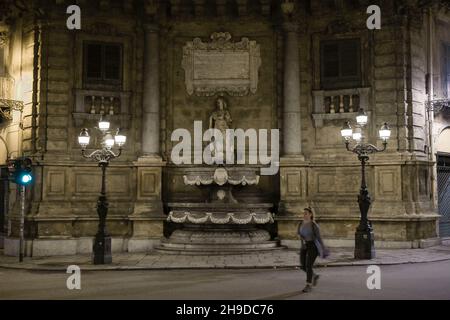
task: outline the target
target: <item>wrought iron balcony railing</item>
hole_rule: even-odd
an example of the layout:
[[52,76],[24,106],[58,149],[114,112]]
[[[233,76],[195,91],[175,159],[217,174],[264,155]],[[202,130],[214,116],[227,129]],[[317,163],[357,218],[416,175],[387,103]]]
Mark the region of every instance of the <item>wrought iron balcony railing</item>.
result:
[[436,99],[428,101],[425,102],[425,105],[428,110],[433,111],[437,113],[442,111],[445,110],[449,110],[450,108],[450,98],[442,98],[440,99]]
[[14,80],[12,77],[4,76],[0,76],[0,122],[12,120],[12,110],[23,111],[23,102],[21,101],[13,100],[14,84]]

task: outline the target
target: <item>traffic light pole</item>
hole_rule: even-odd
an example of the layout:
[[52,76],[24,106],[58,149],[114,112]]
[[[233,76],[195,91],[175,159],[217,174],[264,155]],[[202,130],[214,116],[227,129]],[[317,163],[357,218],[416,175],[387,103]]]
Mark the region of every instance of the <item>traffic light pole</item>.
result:
[[21,207],[20,224],[20,228],[19,233],[20,231],[19,237],[20,235],[19,256],[19,261],[21,262],[23,261],[24,251],[24,228],[25,208],[25,185],[21,185],[20,187],[21,199]]
[[[18,185],[19,190],[21,205],[19,229],[19,261],[22,262],[23,261],[25,244],[24,241],[25,207],[25,199],[26,185],[33,183],[32,166],[32,159],[25,157],[20,157],[20,158],[8,160],[8,173],[9,181],[10,181]],[[8,228],[8,235],[11,231],[11,228]]]

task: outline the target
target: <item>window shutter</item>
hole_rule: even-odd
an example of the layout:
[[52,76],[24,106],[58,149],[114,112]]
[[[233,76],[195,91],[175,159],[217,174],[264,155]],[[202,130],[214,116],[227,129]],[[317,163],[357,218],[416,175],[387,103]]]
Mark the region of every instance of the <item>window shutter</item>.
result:
[[339,48],[338,44],[334,43],[336,44],[325,44],[323,47],[323,76],[327,78],[335,77],[339,77]]
[[347,39],[345,40],[329,40],[321,42],[321,85],[323,89],[332,89],[358,87],[361,83],[360,50],[360,39]]
[[357,42],[353,41],[342,41],[340,48],[340,64],[341,68],[340,76],[345,77],[354,77],[358,76],[358,71],[359,67],[358,64],[359,62]]
[[104,68],[105,79],[112,80],[120,80],[121,74],[121,47],[118,45],[105,45],[105,53]]
[[85,64],[86,70],[86,77],[89,79],[102,79],[102,46],[99,44],[88,44],[86,48],[86,55],[85,53],[86,60]]

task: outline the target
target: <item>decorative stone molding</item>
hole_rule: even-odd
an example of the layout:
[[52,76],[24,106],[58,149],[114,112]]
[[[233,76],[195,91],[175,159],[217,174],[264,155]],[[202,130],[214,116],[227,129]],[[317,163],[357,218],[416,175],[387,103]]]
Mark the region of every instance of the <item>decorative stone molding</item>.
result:
[[210,213],[212,212],[199,213],[183,212],[171,211],[167,218],[167,222],[183,223],[204,224],[208,223],[217,224],[238,224],[242,225],[247,224],[265,224],[274,222],[273,215],[271,212],[263,213],[232,213],[234,212],[226,213]]
[[185,185],[209,185],[213,183],[213,182],[218,185],[222,186],[226,183],[233,185],[258,185],[260,176],[256,175],[249,177],[242,175],[243,176],[230,177],[226,171],[218,171],[219,169],[214,172],[214,176],[202,176],[198,175],[192,176],[184,175],[183,178]]
[[93,34],[97,34],[115,36],[119,34],[118,30],[115,26],[108,23],[100,22],[96,22],[84,27],[83,26],[83,30]]
[[357,28],[355,28],[350,21],[349,21],[344,18],[340,18],[332,21],[328,24],[326,31],[327,33],[332,35],[337,34],[342,34],[356,32]]
[[194,94],[198,96],[212,96],[217,93],[221,92],[225,92],[233,96],[244,96],[250,93],[256,93],[258,84],[258,71],[261,64],[260,51],[260,47],[256,42],[244,37],[238,42],[231,42],[231,33],[225,32],[216,32],[211,35],[211,42],[204,42],[199,38],[195,38],[192,42],[187,42],[183,49],[183,53],[182,66],[185,71],[185,81],[186,89],[189,95]]

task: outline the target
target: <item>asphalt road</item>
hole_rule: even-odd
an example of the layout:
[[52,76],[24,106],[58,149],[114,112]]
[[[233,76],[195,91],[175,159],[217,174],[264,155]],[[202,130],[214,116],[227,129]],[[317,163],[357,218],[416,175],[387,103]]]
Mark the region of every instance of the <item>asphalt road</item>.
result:
[[319,284],[312,292],[305,294],[301,293],[305,280],[305,275],[301,270],[285,269],[214,270],[126,271],[95,271],[89,272],[81,270],[81,290],[67,290],[66,282],[70,274],[62,273],[0,269],[0,299],[155,299],[174,300],[197,299],[201,300],[218,299],[234,300],[261,299],[419,299],[450,299],[450,261],[439,262],[381,266],[381,289],[368,290],[366,283],[368,278],[367,267],[333,267],[316,269],[321,276]]

